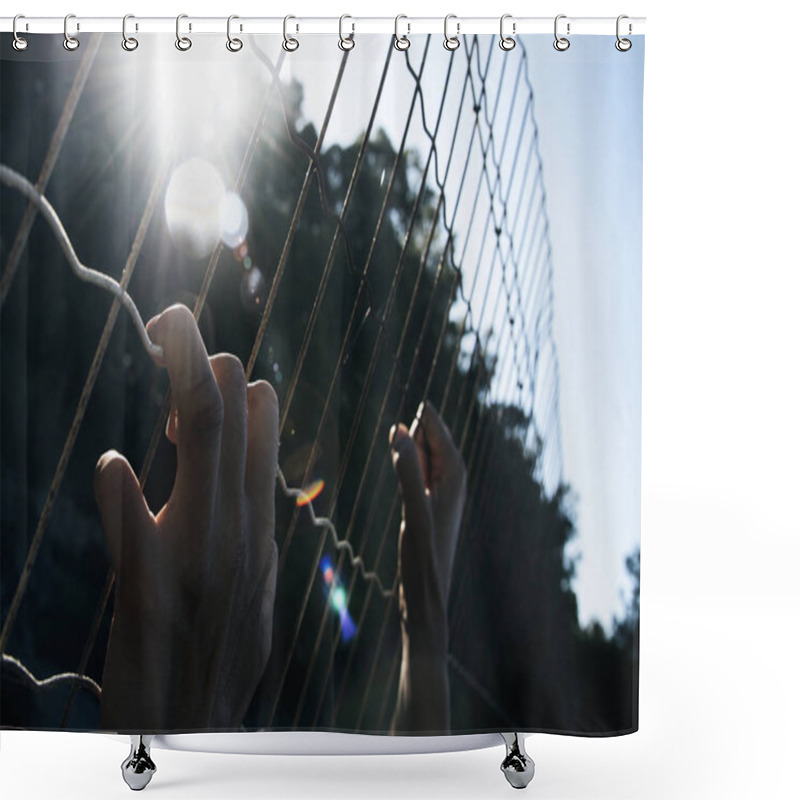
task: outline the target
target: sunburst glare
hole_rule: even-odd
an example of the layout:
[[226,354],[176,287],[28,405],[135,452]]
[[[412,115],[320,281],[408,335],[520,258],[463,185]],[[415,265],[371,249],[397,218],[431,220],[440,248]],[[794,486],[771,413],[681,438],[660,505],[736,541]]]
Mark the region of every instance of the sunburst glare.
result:
[[248,210],[239,195],[232,191],[228,191],[223,197],[219,207],[219,220],[222,239],[225,245],[233,249],[240,247],[245,241],[247,236],[249,221]]
[[208,255],[213,249],[220,236],[220,209],[225,197],[225,188],[219,173],[213,165],[201,158],[191,158],[178,166],[172,174],[165,194],[165,210],[167,226],[175,246],[186,250],[191,257],[200,258]]

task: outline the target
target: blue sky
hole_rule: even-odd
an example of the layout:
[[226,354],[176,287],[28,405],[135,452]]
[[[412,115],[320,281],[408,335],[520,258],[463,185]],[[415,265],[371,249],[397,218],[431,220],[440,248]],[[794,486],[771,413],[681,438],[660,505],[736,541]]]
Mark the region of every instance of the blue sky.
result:
[[565,479],[573,486],[577,500],[575,511],[579,536],[572,551],[582,552],[576,583],[582,623],[594,616],[607,625],[614,613],[623,613],[618,590],[628,588],[622,560],[640,541],[641,406],[642,97],[644,37],[633,37],[634,45],[627,54],[616,51],[613,36],[575,36],[568,52],[558,54],[546,36],[525,38],[535,69],[532,76],[549,208],[554,266],[555,332],[561,368],[561,420]]

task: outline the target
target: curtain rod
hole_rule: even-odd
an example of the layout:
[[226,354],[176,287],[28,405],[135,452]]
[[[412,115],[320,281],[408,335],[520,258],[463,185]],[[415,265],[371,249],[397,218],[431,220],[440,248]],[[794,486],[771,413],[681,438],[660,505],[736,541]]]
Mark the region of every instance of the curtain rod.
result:
[[[338,17],[316,17],[292,16],[288,24],[291,33],[312,34],[338,34],[342,25],[345,34],[372,33],[394,34],[396,21],[394,17],[357,17],[347,15],[341,24]],[[569,34],[614,35],[617,29],[617,17],[572,17],[560,15],[559,30],[565,32],[569,24]],[[69,14],[68,29],[71,36],[80,33],[122,33],[122,17],[85,17]],[[284,17],[249,17],[241,16],[232,21],[233,32],[248,34],[284,34]],[[450,17],[449,33],[457,35],[500,32],[500,15],[496,17]],[[503,29],[507,35],[554,33],[554,17],[511,17],[506,18]],[[65,17],[49,17],[21,16],[17,22],[17,33],[48,34],[65,33]],[[226,34],[228,29],[228,17],[181,16],[181,30],[193,34]],[[444,17],[430,17],[402,16],[398,22],[401,35],[444,33]],[[138,17],[128,18],[127,29],[129,33],[176,33],[176,17]],[[644,34],[646,17],[628,17],[623,20],[622,30],[624,35]],[[0,17],[0,32],[13,32],[14,17]]]

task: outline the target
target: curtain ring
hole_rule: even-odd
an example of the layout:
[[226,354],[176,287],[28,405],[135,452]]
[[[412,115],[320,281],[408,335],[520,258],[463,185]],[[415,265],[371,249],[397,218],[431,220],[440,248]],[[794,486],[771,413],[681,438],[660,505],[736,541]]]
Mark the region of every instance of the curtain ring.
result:
[[345,38],[343,31],[343,24],[345,19],[352,19],[351,15],[345,14],[340,17],[339,24],[339,41],[338,46],[343,51],[347,51],[352,50],[355,45],[353,36],[355,28],[354,22],[350,24],[352,29],[350,35]]
[[[621,15],[617,18],[616,27],[616,36],[617,40],[615,44],[616,49],[621,52],[626,52],[631,49],[632,43],[630,39],[620,37],[620,26],[621,20],[630,18],[626,15]],[[629,22],[629,35],[632,31],[632,27]]]
[[[122,40],[121,45],[124,50],[131,52],[137,49],[139,44],[138,40],[135,38],[127,35],[127,20],[135,18],[133,14],[128,14],[123,17],[122,28]],[[138,30],[138,23],[135,28]]]
[[239,19],[238,15],[232,15],[228,17],[227,26],[227,37],[226,48],[231,52],[237,52],[241,50],[243,46],[242,40],[238,38],[232,38],[231,33],[231,22],[235,19]]
[[444,48],[451,52],[457,50],[461,43],[457,37],[460,31],[460,22],[456,22],[456,36],[451,37],[448,33],[448,24],[450,19],[457,19],[456,14],[449,14],[445,17],[444,24],[444,40],[443,44]]
[[[554,33],[555,39],[553,45],[556,50],[563,52],[570,48],[570,41],[565,37],[560,37],[558,31],[558,24],[560,19],[565,19],[568,17],[564,14],[560,14],[555,17],[554,28]],[[570,24],[568,21],[567,26],[567,36],[570,32]]]
[[[506,36],[504,32],[504,24],[506,19],[512,19],[512,14],[502,14],[500,21],[500,40],[499,45],[502,50],[507,51],[513,50],[516,45],[515,39],[511,36]],[[512,33],[516,35],[516,23],[512,22]]]
[[[400,14],[395,19],[395,36],[394,47],[399,51],[406,51],[410,46],[410,40],[405,36],[400,36],[399,31],[399,21],[402,19],[407,19],[406,15]],[[408,31],[410,34],[410,24],[406,22]]]
[[[188,18],[188,14],[179,14],[176,19],[176,40],[175,45],[177,49],[184,52],[190,49],[192,45],[192,40],[188,37],[180,35],[180,23],[182,19]],[[191,32],[191,22],[189,25],[189,29]]]
[[67,14],[64,19],[64,37],[63,46],[65,50],[73,51],[79,48],[80,44],[78,39],[70,35],[68,31],[68,24],[70,19],[76,18],[76,14]]
[[[28,40],[20,36],[17,29],[18,20],[25,19],[24,15],[19,14],[14,16],[12,29],[13,33],[13,40],[12,45],[15,50],[19,52],[26,50],[29,44]],[[27,29],[27,22],[26,24],[26,31]]]
[[284,40],[282,44],[284,50],[288,52],[295,52],[299,47],[299,41],[295,38],[288,36],[288,20],[296,19],[293,15],[288,15],[284,18],[283,29],[283,36]]

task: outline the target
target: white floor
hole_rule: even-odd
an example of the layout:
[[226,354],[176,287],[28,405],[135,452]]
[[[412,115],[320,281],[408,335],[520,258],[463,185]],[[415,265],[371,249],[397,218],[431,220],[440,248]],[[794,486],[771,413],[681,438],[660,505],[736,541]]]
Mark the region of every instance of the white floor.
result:
[[[790,645],[781,644],[798,626],[800,603],[734,604],[700,599],[668,608],[660,603],[648,603],[644,624],[641,729],[637,735],[613,739],[583,739],[536,735],[528,739],[528,749],[537,764],[536,777],[526,793],[541,800],[589,799],[594,800],[675,800],[764,797],[774,800],[797,797],[798,783],[795,767],[800,690],[790,671],[796,661]],[[146,795],[167,800],[218,798],[350,798],[461,798],[509,797],[510,790],[499,770],[503,749],[499,747],[474,752],[402,756],[299,757],[219,755],[153,750],[158,769]],[[118,769],[128,746],[102,735],[5,732],[0,736],[0,786],[4,798],[83,800],[129,796]]]

